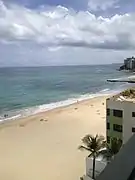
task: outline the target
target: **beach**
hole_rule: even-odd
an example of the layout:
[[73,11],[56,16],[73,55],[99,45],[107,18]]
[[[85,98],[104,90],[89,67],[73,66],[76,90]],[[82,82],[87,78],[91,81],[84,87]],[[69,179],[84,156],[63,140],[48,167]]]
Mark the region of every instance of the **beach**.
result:
[[89,154],[86,152],[82,152],[78,150],[78,146],[81,144],[81,139],[87,134],[101,134],[105,136],[105,123],[106,119],[105,110],[106,105],[105,104],[106,97],[104,96],[83,101],[64,107],[59,108],[45,112],[21,119],[8,122],[1,123],[0,128],[0,179],[5,180],[58,180],[78,180],[85,172],[85,157]]

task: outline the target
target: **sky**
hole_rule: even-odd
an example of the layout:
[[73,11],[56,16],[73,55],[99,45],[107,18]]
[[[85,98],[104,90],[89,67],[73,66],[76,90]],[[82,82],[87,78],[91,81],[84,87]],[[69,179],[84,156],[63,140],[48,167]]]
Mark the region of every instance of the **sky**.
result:
[[30,66],[63,65],[107,64],[123,62],[124,58],[135,55],[135,0],[62,0],[0,0],[0,67],[7,66]]

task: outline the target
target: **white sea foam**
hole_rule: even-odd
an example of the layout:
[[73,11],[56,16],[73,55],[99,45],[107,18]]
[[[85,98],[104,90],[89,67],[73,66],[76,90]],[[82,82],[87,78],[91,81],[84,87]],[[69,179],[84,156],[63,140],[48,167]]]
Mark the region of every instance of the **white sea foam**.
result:
[[106,92],[110,90],[111,89],[107,88],[100,91],[101,92]]
[[128,79],[135,79],[135,75],[130,75],[132,76],[128,76]]
[[103,69],[101,69],[97,68],[96,71],[98,73],[104,72],[103,71]]
[[106,89],[101,92],[96,94],[87,94],[81,95],[77,97],[73,98],[70,98],[66,100],[52,103],[48,104],[39,105],[39,106],[30,107],[28,108],[15,111],[14,112],[12,111],[10,115],[10,111],[7,118],[2,118],[5,116],[0,116],[0,122],[5,121],[18,119],[22,117],[26,117],[32,115],[42,112],[48,111],[56,108],[67,106],[75,103],[78,102],[89,99],[101,96],[108,95],[109,95],[109,91],[107,94],[107,89]]
[[132,80],[130,79],[135,79],[135,75],[132,74],[132,75],[120,77],[121,78],[110,79],[113,80],[130,80],[128,79]]
[[52,103],[48,104],[45,104],[37,106],[27,108],[15,111],[9,112],[8,115],[10,115],[6,118],[2,118],[5,116],[0,116],[0,122],[11,120],[19,119],[20,118],[25,117],[39,113],[51,110],[57,108],[67,106],[75,103],[78,102],[85,100],[92,99],[92,98],[104,96],[118,93],[119,92],[123,89],[124,89],[124,86],[120,86],[122,87],[118,90],[111,90],[108,88],[102,90],[98,93],[94,94],[87,94],[75,96],[75,98],[70,98],[66,100]]
[[14,115],[14,116],[2,119],[0,119],[0,121],[7,120],[12,120],[17,119],[21,117],[21,114],[16,114],[18,115]]

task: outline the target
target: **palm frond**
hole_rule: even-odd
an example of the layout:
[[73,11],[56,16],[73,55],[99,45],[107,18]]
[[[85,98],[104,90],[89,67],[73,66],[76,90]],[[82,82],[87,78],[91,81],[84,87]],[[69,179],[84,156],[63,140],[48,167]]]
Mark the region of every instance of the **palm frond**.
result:
[[93,157],[93,153],[91,153],[87,156],[89,157]]
[[91,154],[89,155],[96,157],[98,155],[98,151],[99,151],[105,147],[106,146],[106,142],[104,137],[102,135],[98,135],[98,134],[95,136],[88,134],[82,139],[82,141],[84,145],[85,146],[79,146],[79,149],[82,150],[86,150],[91,152]]
[[87,146],[89,146],[91,144],[92,140],[94,137],[91,135],[89,134],[85,136],[82,140],[83,143]]
[[81,145],[81,146],[78,147],[79,150],[85,150],[89,151],[91,150],[87,147]]
[[104,136],[100,135],[96,135],[96,139],[95,140],[96,146],[95,150],[98,151],[101,149],[104,149],[102,148],[106,147],[106,142]]
[[106,148],[106,143],[107,145],[106,141],[100,141],[102,142],[98,142],[97,151],[101,150],[102,149]]
[[104,141],[105,141],[105,137],[101,135],[96,135],[97,137],[96,141],[98,142],[96,143],[100,143]]

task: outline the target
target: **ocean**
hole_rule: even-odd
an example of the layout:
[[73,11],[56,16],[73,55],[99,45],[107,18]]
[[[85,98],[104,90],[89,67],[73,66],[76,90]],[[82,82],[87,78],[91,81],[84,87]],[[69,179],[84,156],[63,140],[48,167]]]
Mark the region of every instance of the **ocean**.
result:
[[[4,68],[0,68],[0,121],[14,119],[31,115],[40,112],[67,105],[71,104],[79,100],[87,99],[92,98],[98,96],[111,94],[119,91],[124,89],[130,85],[126,83],[110,83],[105,80],[110,79],[116,79],[128,77],[134,74],[123,72],[117,71],[120,65],[118,64],[113,64],[109,65],[102,65],[82,66],[44,67],[38,67]],[[6,119],[3,115],[7,114]]]

